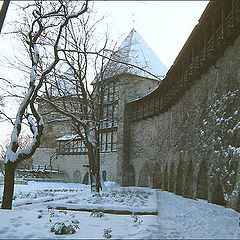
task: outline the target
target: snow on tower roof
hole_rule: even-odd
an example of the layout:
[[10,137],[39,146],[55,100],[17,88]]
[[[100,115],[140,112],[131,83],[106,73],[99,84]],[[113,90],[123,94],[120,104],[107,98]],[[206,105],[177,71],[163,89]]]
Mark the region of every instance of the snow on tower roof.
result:
[[[114,61],[109,60],[105,67],[103,75],[103,79],[106,79],[122,73],[128,73],[136,75],[143,77],[154,79],[163,79],[163,78],[167,71],[167,67],[162,63],[153,51],[138,33],[135,29],[132,29],[128,36],[127,36],[118,49],[111,57]],[[125,64],[129,64],[137,66],[157,76],[157,78],[146,72],[137,68],[129,66]]]
[[51,91],[51,95],[56,97],[65,96],[76,96],[77,94],[77,86],[76,88],[77,81],[74,76],[74,72],[73,72],[72,68],[69,68],[63,75],[59,77],[54,86],[52,86]]

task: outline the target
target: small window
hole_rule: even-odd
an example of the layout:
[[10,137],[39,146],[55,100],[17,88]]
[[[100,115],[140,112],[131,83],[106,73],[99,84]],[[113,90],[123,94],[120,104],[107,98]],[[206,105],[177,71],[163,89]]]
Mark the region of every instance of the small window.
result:
[[117,101],[119,97],[119,91],[118,87],[115,86],[114,91],[114,101]]
[[108,132],[107,135],[107,147],[106,151],[111,151],[111,141],[112,143],[111,139],[112,135],[111,132]]
[[113,131],[115,132],[112,132],[112,151],[116,151],[117,139],[117,131]]
[[105,151],[106,149],[106,133],[102,133],[101,136],[102,134],[101,140],[101,144],[102,142],[101,146],[102,145],[101,150],[101,151]]

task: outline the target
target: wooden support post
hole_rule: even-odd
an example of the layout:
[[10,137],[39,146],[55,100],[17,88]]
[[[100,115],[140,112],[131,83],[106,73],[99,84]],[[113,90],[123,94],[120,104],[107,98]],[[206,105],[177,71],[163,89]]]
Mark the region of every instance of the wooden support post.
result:
[[155,113],[155,107],[157,95],[155,93],[153,101],[153,116]]
[[225,18],[224,5],[224,1],[227,1],[225,0],[221,0],[221,13],[222,27],[222,38],[224,41],[225,37],[225,26],[226,22],[225,24]]
[[232,0],[232,16],[233,22],[232,23],[234,28],[236,25],[236,0]]
[[184,66],[184,58],[181,63],[181,73],[182,71],[180,82],[180,88],[181,90],[184,83],[184,69],[185,71]]
[[177,76],[177,81],[176,85],[178,86],[176,86],[177,92],[178,95],[180,88],[181,76],[181,72],[180,71],[182,67],[182,63],[181,63],[177,65],[181,65],[177,67],[177,71],[176,78]]
[[212,31],[213,45],[213,50],[212,48],[213,52],[216,48],[216,43],[215,28],[215,18],[211,21],[212,27]]
[[200,67],[201,62],[200,61],[200,51],[201,53],[200,48],[200,40],[202,39],[198,39],[197,44],[197,64],[196,69],[199,69]]
[[[193,41],[191,48],[191,56],[192,60],[191,58],[192,66],[192,76],[194,77],[195,71],[195,62],[194,53],[195,55],[194,48],[195,45]],[[193,78],[191,79],[192,81],[193,79]]]
[[207,31],[205,27],[203,32],[204,38],[204,47],[203,45],[204,51],[204,59],[202,60],[206,61],[207,59]]

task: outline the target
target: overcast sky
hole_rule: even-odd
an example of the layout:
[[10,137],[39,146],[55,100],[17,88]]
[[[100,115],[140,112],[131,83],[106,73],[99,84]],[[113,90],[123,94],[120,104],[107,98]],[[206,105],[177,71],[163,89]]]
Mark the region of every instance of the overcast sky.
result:
[[[167,67],[169,69],[183,46],[194,27],[198,22],[201,15],[209,1],[96,1],[95,6],[98,10],[98,15],[108,15],[107,19],[110,33],[110,39],[117,40],[121,43],[131,30],[134,27],[156,54],[159,58]],[[0,36],[0,54],[7,56],[12,54],[13,50],[17,51],[18,47],[17,43],[11,41],[11,36],[6,37]],[[19,17],[15,10],[14,1],[11,2],[6,18],[6,22],[11,21]],[[7,134],[11,132],[10,125],[6,124],[0,123],[0,142],[5,139]],[[10,77],[19,77],[14,75],[14,72],[9,70],[8,73]],[[6,69],[0,69],[0,76],[6,74]],[[7,30],[7,25],[4,25],[3,32]]]

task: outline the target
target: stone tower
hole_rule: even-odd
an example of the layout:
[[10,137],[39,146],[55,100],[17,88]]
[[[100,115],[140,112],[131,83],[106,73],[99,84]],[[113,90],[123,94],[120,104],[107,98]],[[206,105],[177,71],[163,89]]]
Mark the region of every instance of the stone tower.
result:
[[[120,184],[129,185],[135,185],[134,171],[132,172],[127,160],[124,156],[127,149],[123,149],[123,143],[127,129],[125,105],[128,101],[132,101],[142,97],[155,89],[160,83],[167,70],[165,66],[138,33],[133,28],[118,49],[112,56],[113,61],[109,61],[104,68],[102,81],[98,81],[97,76],[92,83],[93,85],[100,84],[102,86],[103,99],[101,105],[99,105],[99,111],[101,115],[101,129],[99,133],[100,144],[101,168],[104,180],[116,181]],[[35,162],[38,162],[42,159],[49,159],[52,152],[57,151],[57,158],[54,165],[59,165],[61,170],[65,173],[66,181],[82,182],[86,179],[88,159],[87,153],[83,143],[78,139],[70,129],[61,125],[52,125],[50,130],[46,134],[43,140],[43,148],[39,148],[35,155]],[[62,87],[68,90],[72,87],[60,81]],[[66,78],[71,79],[71,74],[68,73]],[[58,93],[55,88],[53,95]],[[56,130],[61,128],[61,132]],[[47,140],[48,136],[51,141]]]

